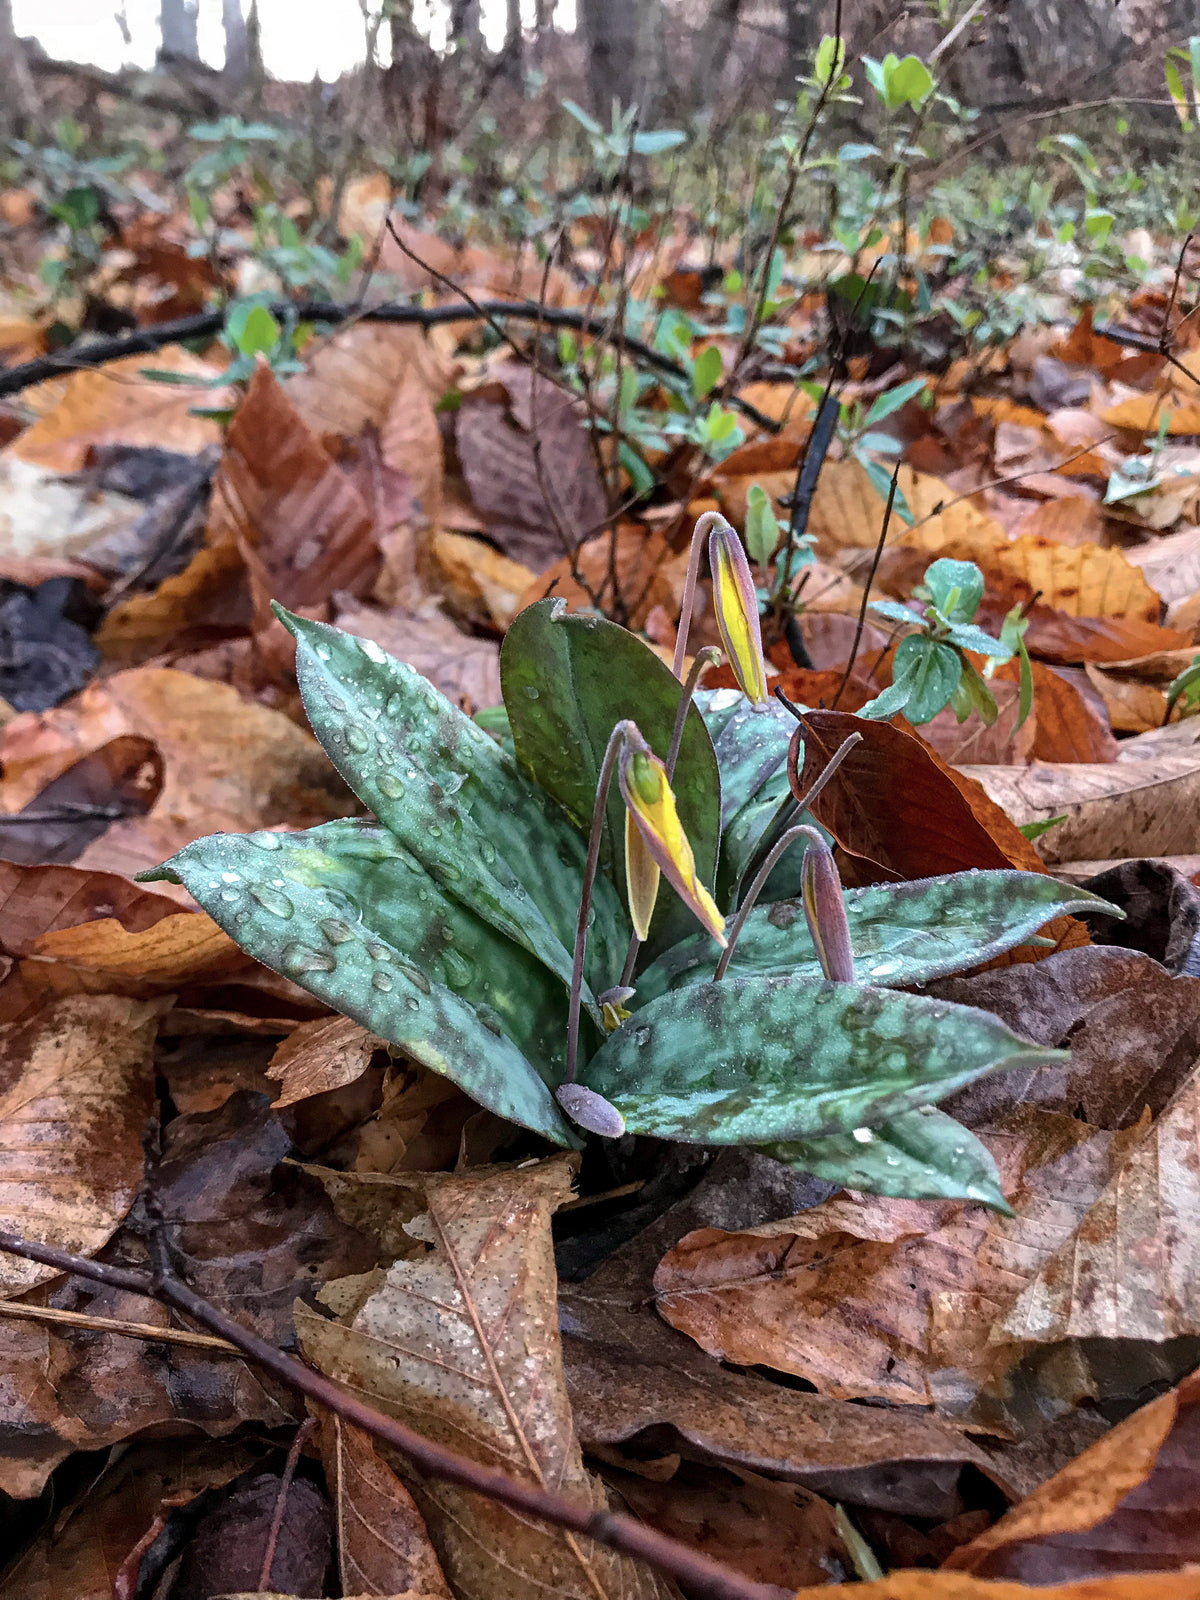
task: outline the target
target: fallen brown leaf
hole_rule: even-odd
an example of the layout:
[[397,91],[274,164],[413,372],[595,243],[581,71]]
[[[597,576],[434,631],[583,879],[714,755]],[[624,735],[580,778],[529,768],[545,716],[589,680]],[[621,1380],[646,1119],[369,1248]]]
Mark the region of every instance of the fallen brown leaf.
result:
[[19,810],[80,757],[127,732],[152,739],[164,759],[164,785],[158,801],[145,818],[112,824],[76,863],[82,867],[133,871],[155,864],[199,835],[213,831],[246,831],[277,823],[300,826],[345,814],[353,805],[314,739],[280,713],[244,699],[234,689],[174,669],[135,668],[98,682],[70,701],[47,712],[17,716],[0,733],[0,760],[3,764],[0,803],[8,812]]
[[1173,1572],[1170,1576],[1130,1575],[1104,1580],[1086,1580],[1047,1587],[984,1579],[954,1572],[896,1571],[882,1579],[868,1583],[831,1587],[810,1588],[797,1591],[794,1600],[835,1600],[840,1587],[846,1600],[1200,1600],[1200,1576]]
[[[427,404],[439,398],[452,385],[453,366],[440,352],[435,341],[417,327],[359,322],[337,329],[306,352],[305,371],[288,378],[284,386],[288,400],[299,413],[306,427],[319,437],[337,435],[350,438],[372,427],[382,434],[401,391],[424,394]],[[388,458],[391,465],[407,471],[404,461]]]
[[[673,617],[678,617],[687,558],[672,558],[662,534],[629,524],[620,525],[617,536],[616,567],[617,585],[624,605],[628,608],[630,626],[641,626],[653,608],[662,604]],[[607,533],[587,541],[572,557],[566,555],[542,572],[520,599],[518,611],[549,595],[564,600],[570,610],[611,604],[611,536]]]
[[70,866],[22,866],[0,861],[0,949],[11,955],[27,955],[41,935],[104,918],[113,918],[129,932],[140,932],[178,911],[178,904],[166,895],[132,883],[114,874],[84,871]]
[[506,557],[482,540],[460,533],[439,530],[432,541],[432,553],[440,577],[446,585],[454,610],[476,613],[482,606],[485,619],[501,630],[507,628],[520,608],[522,598],[537,576],[527,567]]
[[[420,1260],[396,1262],[366,1293],[343,1290],[346,1321],[333,1322],[298,1309],[296,1323],[303,1350],[323,1371],[363,1392],[428,1435],[527,1481],[549,1484],[589,1505],[603,1505],[603,1492],[584,1469],[563,1379],[555,1310],[555,1277],[549,1230],[550,1213],[569,1196],[573,1161],[556,1157],[533,1168],[471,1178],[428,1182],[426,1214],[408,1227],[433,1248]],[[399,1460],[394,1464],[417,1499],[447,1577],[461,1600],[489,1600],[499,1586],[516,1600],[553,1591],[582,1597],[667,1595],[667,1586],[648,1570],[559,1530],[540,1527],[452,1485],[414,1478]]]
[[115,821],[145,816],[160,796],[163,784],[163,763],[156,744],[138,734],[120,735],[85,755],[52,780],[20,810],[0,823],[0,858],[19,864],[66,864],[78,858],[90,844],[102,836]]
[[409,1492],[377,1452],[370,1436],[330,1412],[322,1418],[321,1447],[327,1482],[336,1517],[339,1573],[344,1594],[352,1595],[396,1596],[413,1592],[443,1600],[453,1600],[419,1511]]
[[1067,1595],[1078,1580],[1116,1574],[1170,1572],[1176,1588],[1163,1588],[1163,1596],[1200,1594],[1200,1533],[1197,1435],[1200,1430],[1200,1381],[1194,1373],[1176,1388],[1133,1413],[978,1538],[952,1554],[946,1566],[981,1578],[1018,1579],[1023,1583],[1069,1584],[1053,1594]]
[[229,429],[224,453],[213,487],[214,515],[228,516],[250,570],[259,621],[267,620],[266,603],[273,598],[292,608],[324,606],[334,591],[367,594],[378,569],[378,550],[373,537],[375,522],[367,502],[318,437],[307,426],[268,366],[259,364]]
[[1059,765],[1039,762],[1023,770],[991,765],[965,769],[1016,824],[1062,815],[1066,818],[1037,840],[1043,860],[1051,863],[1075,859],[1193,853],[1200,840],[1200,759],[1183,753],[1139,761]]
[[360,1076],[370,1064],[372,1054],[383,1042],[345,1017],[335,1016],[303,1024],[286,1038],[273,1053],[267,1075],[281,1083],[281,1093],[274,1103],[276,1110],[350,1083]]
[[468,394],[456,414],[456,443],[464,474],[474,502],[486,518],[489,531],[506,554],[540,572],[564,554],[596,535],[604,526],[608,510],[606,493],[597,471],[588,438],[570,397],[543,375],[507,363],[491,375],[502,386],[503,402],[490,397],[491,388]]
[[[85,1255],[94,1255],[114,1233],[137,1193],[143,1168],[142,1138],[153,1100],[152,1056],[161,1007],[108,996],[78,997],[60,1001],[29,1021],[0,1026],[0,1059],[5,1063],[0,1088],[0,1213],[8,1230]],[[0,1262],[0,1294],[10,1297],[56,1275],[54,1269],[6,1255]]]
[[82,470],[92,446],[113,443],[162,447],[191,455],[220,442],[220,427],[214,420],[190,415],[201,393],[206,405],[219,406],[227,402],[228,393],[157,382],[141,375],[149,367],[208,381],[220,371],[176,344],[159,350],[151,358],[139,353],[95,368],[84,369],[28,392],[24,398],[37,404],[39,388],[46,390],[51,403],[8,449],[23,460],[66,473]]
[[993,1130],[978,1130],[996,1157],[1015,1216],[1006,1219],[975,1205],[902,1201],[841,1194],[802,1214],[740,1234],[703,1228],[687,1236],[662,1259],[654,1279],[659,1313],[717,1359],[769,1368],[807,1379],[826,1394],[929,1405],[953,1414],[970,1410],[983,1384],[1011,1364],[988,1345],[989,1333],[1056,1248],[1069,1238],[1109,1179],[1129,1136],[1104,1133],[1070,1117],[1023,1111]]
[[[1031,663],[1034,692],[1032,759],[1062,763],[1100,763],[1116,759],[1119,747],[1096,696],[1084,691],[1064,670],[1057,670],[1034,658]],[[995,679],[1015,683],[1019,681],[1020,663],[1013,661],[1000,664],[995,671]]]

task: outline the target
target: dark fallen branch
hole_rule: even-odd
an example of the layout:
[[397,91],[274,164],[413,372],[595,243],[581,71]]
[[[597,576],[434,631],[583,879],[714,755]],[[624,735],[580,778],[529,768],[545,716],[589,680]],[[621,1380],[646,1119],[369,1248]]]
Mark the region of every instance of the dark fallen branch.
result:
[[332,1411],[408,1459],[422,1473],[472,1491],[516,1511],[592,1539],[623,1554],[640,1559],[707,1600],[786,1600],[789,1591],[757,1583],[626,1515],[596,1510],[479,1464],[437,1444],[369,1406],[329,1379],[273,1346],[195,1293],[165,1263],[165,1248],[156,1249],[154,1274],[110,1266],[1,1231],[0,1250],[50,1267],[165,1303],[224,1339],[249,1358],[316,1403]]
[[[348,320],[429,327],[457,321],[510,319],[555,328],[569,328],[609,342],[617,337],[608,320],[568,309],[527,302],[489,300],[453,303],[429,307],[390,303],[368,306],[330,302],[278,302],[271,308],[276,316],[337,325]],[[74,370],[99,366],[131,355],[151,353],[169,344],[215,337],[224,326],[224,312],[215,310],[168,322],[152,325],[110,338],[81,343],[0,372],[0,397],[13,394],[27,387]],[[683,366],[642,341],[627,336],[622,340],[624,349],[646,367],[686,384],[689,378]],[[749,403],[734,397],[728,402],[759,427],[776,434],[782,425]]]

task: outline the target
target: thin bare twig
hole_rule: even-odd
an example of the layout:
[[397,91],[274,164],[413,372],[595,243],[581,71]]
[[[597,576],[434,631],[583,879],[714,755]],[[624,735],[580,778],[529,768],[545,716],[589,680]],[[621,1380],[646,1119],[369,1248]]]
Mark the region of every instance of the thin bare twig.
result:
[[317,1426],[317,1419],[309,1415],[297,1430],[287,1456],[273,1513],[258,1582],[258,1588],[263,1591],[270,1590],[272,1573],[287,1499],[303,1447]]
[[871,589],[884,549],[898,487],[898,477],[901,463],[898,459],[891,479],[886,507],[879,537],[865,586],[856,625],[852,649],[830,709],[835,710],[848,682],[856,660],[865,624]]
[[755,1582],[626,1515],[598,1510],[488,1468],[448,1449],[376,1410],[320,1373],[283,1352],[195,1293],[158,1257],[154,1274],[109,1266],[8,1232],[0,1232],[0,1250],[47,1265],[62,1273],[71,1274],[162,1301],[237,1347],[242,1354],[315,1402],[401,1454],[420,1472],[476,1493],[516,1511],[589,1538],[619,1552],[642,1560],[709,1600],[786,1600],[785,1590]]

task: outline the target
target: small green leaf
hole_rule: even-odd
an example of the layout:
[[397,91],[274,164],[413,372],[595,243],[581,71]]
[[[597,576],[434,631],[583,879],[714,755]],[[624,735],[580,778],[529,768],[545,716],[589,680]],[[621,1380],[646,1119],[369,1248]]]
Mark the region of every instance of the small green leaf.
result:
[[895,56],[889,56],[884,63],[886,99],[892,108],[905,104],[917,107],[927,98],[933,87],[933,80],[928,68],[917,56],[911,54],[896,62]]
[[1063,1061],[1064,1052],[1044,1050],[1021,1039],[990,1013],[896,991],[803,978],[749,977],[694,985],[666,994],[637,1012],[603,1043],[584,1073],[587,1085],[618,1107],[630,1132],[703,1144],[758,1144],[822,1136],[874,1125],[941,1098],[993,1069]]
[[870,407],[864,419],[864,426],[868,428],[899,410],[910,400],[915,398],[927,389],[927,379],[920,377],[879,394]]
[[1013,648],[994,638],[972,623],[953,623],[948,630],[948,638],[961,649],[984,655],[994,660],[1002,662],[1010,659],[1013,653]]
[[781,536],[781,527],[770,498],[760,485],[756,483],[751,485],[748,492],[745,528],[745,545],[751,560],[760,565],[766,565],[779,547]]
[[978,566],[974,562],[940,558],[927,567],[921,586],[933,604],[953,623],[969,623],[975,615],[984,592],[984,577]]
[[723,367],[720,349],[714,345],[710,345],[700,352],[694,363],[692,373],[692,382],[693,392],[697,400],[702,400],[714,389],[721,380]]
[[1053,817],[1031,821],[1018,825],[1018,831],[1028,840],[1032,842],[1054,827],[1067,819],[1067,814],[1061,814]]
[[856,1190],[893,1197],[916,1199],[965,1199],[980,1202],[1011,1216],[1013,1212],[1002,1192],[994,1158],[977,1137],[950,1116],[929,1106],[905,1113],[872,1129],[821,1138],[762,1146],[763,1153],[814,1176]]

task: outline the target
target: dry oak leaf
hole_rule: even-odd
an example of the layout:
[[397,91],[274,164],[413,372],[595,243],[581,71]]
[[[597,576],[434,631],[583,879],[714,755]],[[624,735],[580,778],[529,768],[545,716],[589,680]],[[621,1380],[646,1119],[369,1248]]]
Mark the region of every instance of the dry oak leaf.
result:
[[282,1084],[282,1092],[273,1103],[277,1110],[355,1081],[370,1065],[372,1053],[384,1042],[343,1016],[335,1016],[301,1024],[276,1048],[266,1074]]
[[290,608],[325,606],[334,591],[367,594],[378,569],[379,555],[372,509],[317,435],[305,423],[268,365],[260,362],[230,426],[225,451],[213,485],[214,517],[223,509],[250,570],[258,620],[268,620],[268,602],[274,598]]
[[[394,1262],[382,1280],[370,1280],[352,1317],[336,1323],[297,1307],[296,1324],[303,1352],[322,1370],[427,1436],[527,1482],[544,1485],[597,1510],[605,1504],[604,1490],[584,1469],[562,1373],[550,1215],[569,1196],[574,1163],[569,1157],[479,1177],[427,1181],[427,1212],[410,1223],[407,1230],[432,1248],[419,1260]],[[414,1494],[449,1582],[460,1600],[543,1600],[547,1592],[589,1600],[668,1596],[672,1588],[642,1567],[574,1535],[532,1523],[495,1504],[445,1483],[417,1479],[399,1459],[393,1463]]]
[[[142,1138],[153,1101],[153,1051],[161,1006],[110,996],[79,996],[58,1001],[30,1019],[0,1026],[0,1220],[5,1229],[87,1256],[95,1254],[113,1234],[137,1195],[143,1168]],[[0,1296],[9,1297],[56,1276],[56,1270],[10,1256],[0,1257]]]
[[[91,447],[112,444],[161,447],[192,455],[221,441],[221,429],[216,420],[190,415],[200,392],[206,405],[219,406],[228,402],[228,391],[200,391],[188,385],[158,382],[142,375],[147,366],[207,381],[221,371],[177,345],[164,347],[152,357],[138,354],[74,373],[51,392],[54,402],[8,447],[15,456],[62,473],[78,472],[85,466]],[[40,385],[23,398],[36,402],[38,392],[51,386]],[[57,387],[62,380],[49,380]]]
[[992,799],[1017,825],[1063,815],[1065,819],[1040,837],[1037,845],[1045,862],[1200,853],[1200,754],[1183,752],[1133,761],[1118,760],[1104,765],[1036,763],[1022,771],[1010,767],[984,766],[965,768],[963,773],[978,782]]
[[34,942],[21,966],[22,975],[29,987],[68,990],[78,986],[91,992],[111,992],[145,998],[179,989],[221,982],[255,964],[205,913],[174,910],[148,928],[132,933],[117,918],[104,918],[45,933]]
[[[933,1405],[951,1415],[969,1414],[982,1386],[1012,1365],[1007,1353],[990,1348],[987,1335],[1043,1263],[1073,1233],[1107,1182],[1128,1135],[1102,1132],[1065,1115],[1019,1111],[996,1129],[978,1130],[997,1160],[1015,1216],[1003,1218],[978,1205],[901,1201],[843,1193],[797,1216],[736,1234],[708,1227],[688,1235],[660,1261],[654,1280],[659,1313],[718,1360],[768,1367],[812,1382],[823,1393],[842,1398],[880,1398],[895,1404]],[[995,1418],[987,1410],[975,1425],[994,1432]]]
[[[994,1342],[1049,1345],[1077,1339],[1104,1339],[1158,1342],[1200,1334],[1200,1080],[1199,1066],[1128,1154],[1071,1239],[1043,1264],[1036,1279],[1024,1289],[992,1335]],[[1197,1475],[1195,1511],[1200,1512],[1200,1479]],[[1200,1446],[1200,1410],[1198,1406],[1195,1442]],[[1194,1558],[1200,1562],[1200,1538],[1196,1538]]]
[[1118,618],[1157,624],[1161,609],[1161,598],[1151,587],[1140,568],[1131,563],[1122,550],[1088,543],[1066,545],[1038,535],[1025,535],[996,548],[990,556],[976,557],[986,574],[1006,583],[1026,583],[1042,605],[1078,618]]
[[333,1413],[323,1413],[320,1440],[328,1490],[335,1510],[340,1581],[345,1595],[396,1596],[407,1593],[453,1600],[419,1510],[406,1488],[376,1450],[370,1436]]
[[793,1600],[835,1600],[840,1588],[845,1600],[1200,1600],[1200,1574],[1134,1575],[1045,1586],[990,1580],[947,1571],[900,1570],[874,1582],[801,1589]]
[[131,594],[108,611],[95,639],[107,662],[131,666],[162,651],[177,634],[209,624],[228,624],[231,619],[250,621],[250,605],[245,593],[246,571],[243,556],[227,525],[222,529],[219,516],[210,523],[216,543],[206,543],[179,573],[164,580],[152,592]]
[[[1119,747],[1101,707],[1065,673],[1034,658],[1031,663],[1034,692],[1032,759],[1063,763],[1101,763],[1116,760]],[[1020,664],[1014,661],[999,664],[994,673],[994,680],[1019,682]]]
[[[1131,1414],[975,1540],[952,1553],[945,1566],[983,1578],[1015,1579],[1025,1583],[1070,1584],[1052,1594],[1069,1595],[1074,1580],[1167,1571],[1173,1575],[1161,1592],[1165,1600],[1200,1593],[1200,1375],[1194,1373],[1173,1390]],[[1115,1594],[1123,1596],[1130,1579],[1109,1578]]]
[[[284,387],[288,399],[298,412],[306,427],[319,437],[330,435],[352,437],[371,427],[382,433],[401,391],[423,395],[429,408],[451,387],[455,368],[438,349],[437,342],[418,327],[361,322],[340,329],[305,349],[305,371],[287,379]],[[404,461],[390,461],[391,465],[407,471]]]
[[537,576],[528,567],[505,556],[483,540],[461,533],[439,530],[432,540],[432,554],[454,609],[475,614],[481,606],[486,617],[499,630],[506,629],[520,609],[521,599]]

